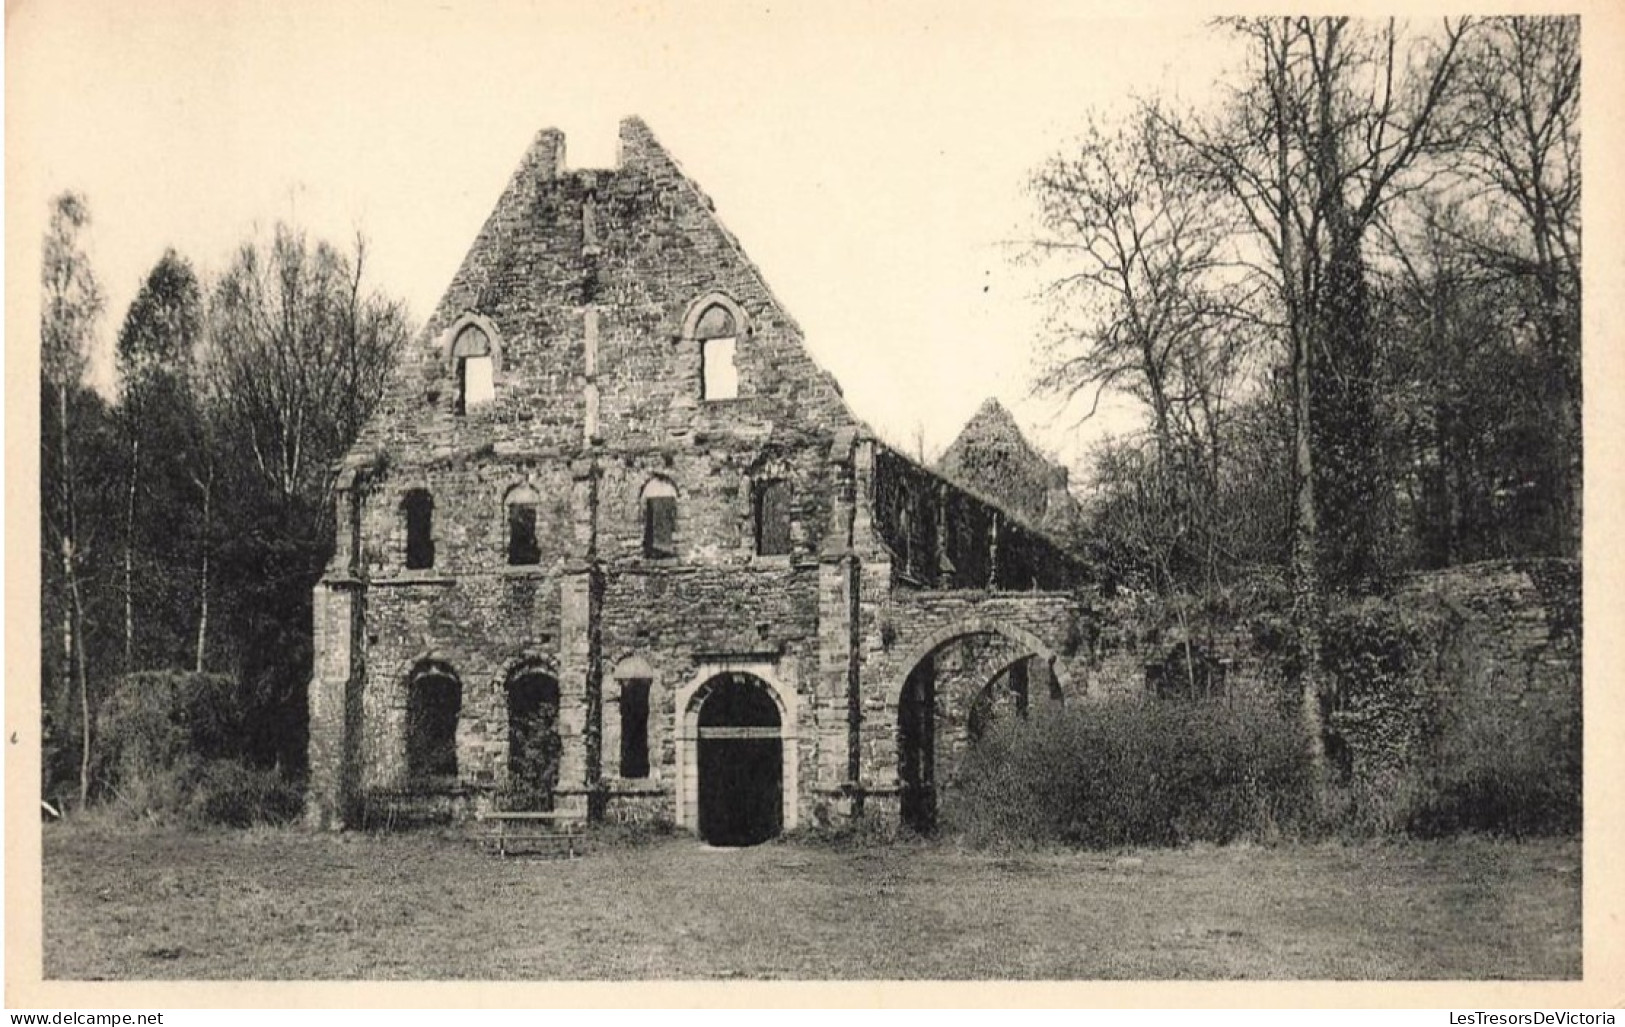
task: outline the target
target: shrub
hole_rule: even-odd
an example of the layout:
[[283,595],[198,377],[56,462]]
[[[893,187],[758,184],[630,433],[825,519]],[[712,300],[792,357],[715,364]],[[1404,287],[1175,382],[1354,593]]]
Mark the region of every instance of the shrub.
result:
[[247,721],[235,681],[225,676],[184,672],[144,672],[121,677],[98,716],[99,758],[97,778],[99,793],[114,812],[132,818],[239,826],[285,822],[298,815],[302,801],[299,791],[274,769],[252,767],[243,758]]
[[251,767],[237,760],[208,760],[196,763],[189,773],[190,783],[184,814],[187,821],[238,827],[287,823],[296,819],[302,811],[303,799],[300,790],[284,780],[276,769]]
[[1314,800],[1307,749],[1296,726],[1272,710],[1220,702],[1153,702],[1117,700],[1064,710],[1045,717],[1000,723],[964,756],[957,779],[943,798],[943,825],[974,843],[1056,842],[1095,847],[1269,838],[1285,831],[1296,831],[1310,819]]
[[226,759],[242,751],[244,714],[233,679],[219,675],[167,671],[134,673],[120,678],[99,713],[98,728],[101,777],[104,782],[121,780],[172,765],[187,753],[205,759]]
[[1446,728],[1436,765],[1420,776],[1422,785],[1407,812],[1405,827],[1413,835],[1433,837],[1471,831],[1519,837],[1577,833],[1582,819],[1582,748],[1579,710],[1571,706],[1554,717],[1530,717],[1528,711],[1519,708],[1517,716],[1496,716],[1481,709],[1453,719]]

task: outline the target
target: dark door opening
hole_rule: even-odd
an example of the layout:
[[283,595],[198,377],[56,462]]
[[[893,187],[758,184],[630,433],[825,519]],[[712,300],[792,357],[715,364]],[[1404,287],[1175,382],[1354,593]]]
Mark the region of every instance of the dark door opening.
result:
[[934,659],[928,656],[916,666],[905,683],[898,709],[898,743],[901,816],[904,823],[918,833],[929,833],[935,829],[937,817],[937,800],[935,782],[935,714],[936,696]]
[[778,835],[782,828],[783,745],[778,707],[761,682],[748,676],[735,674],[718,681],[699,711],[698,766],[699,831],[704,840],[717,846],[742,846],[758,844]]
[[552,811],[562,747],[558,730],[559,688],[556,679],[538,672],[524,672],[508,682],[508,785],[504,801],[509,810]]

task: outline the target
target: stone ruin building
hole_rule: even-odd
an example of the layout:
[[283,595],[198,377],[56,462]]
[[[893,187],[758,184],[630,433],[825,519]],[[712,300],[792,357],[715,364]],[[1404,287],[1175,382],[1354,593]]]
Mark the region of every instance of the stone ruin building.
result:
[[[378,409],[337,471],[337,549],[315,591],[307,817],[322,827],[470,814],[481,809],[550,809],[566,817],[669,821],[716,844],[749,844],[804,824],[866,814],[928,827],[962,752],[998,716],[1043,716],[1070,703],[1113,696],[1279,700],[1286,692],[1268,610],[1241,607],[1195,634],[1150,595],[1096,581],[1062,540],[1077,540],[1081,515],[1061,469],[1037,454],[997,402],[985,403],[932,470],[879,440],[851,410],[704,194],[635,117],[621,124],[616,168],[567,171],[559,132],[538,134],[425,328],[394,369]],[[1436,702],[1508,722],[1578,723],[1580,573],[1574,560],[1510,560],[1417,574],[1396,593],[1399,601],[1444,610],[1453,627],[1435,660],[1456,670],[1422,683]],[[1379,774],[1394,737],[1417,726],[1368,717],[1334,693],[1322,696],[1328,753],[1346,774]]]
[[1036,458],[1002,408],[985,408],[935,471],[881,442],[849,409],[836,382],[807,355],[802,334],[695,185],[637,118],[622,123],[614,169],[567,170],[561,133],[538,134],[419,338],[401,358],[375,414],[338,470],[336,552],[315,592],[315,666],[310,688],[310,820],[321,825],[359,824],[380,811],[429,810],[456,817],[493,806],[543,808],[585,818],[667,819],[718,844],[749,844],[810,822],[865,813],[927,825],[955,756],[990,717],[1050,708],[1076,695],[1090,617],[1086,570],[1048,530],[1075,516],[1064,478],[1047,465],[1023,487],[1010,467]]

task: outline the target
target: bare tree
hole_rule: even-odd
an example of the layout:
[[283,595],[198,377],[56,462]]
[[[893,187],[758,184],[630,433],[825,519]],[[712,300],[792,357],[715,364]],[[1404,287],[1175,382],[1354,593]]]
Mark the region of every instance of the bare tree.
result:
[[[1364,238],[1387,204],[1428,184],[1423,159],[1455,144],[1460,126],[1442,115],[1454,91],[1466,22],[1446,22],[1435,31],[1407,36],[1396,22],[1368,23],[1342,18],[1283,18],[1236,19],[1226,24],[1249,44],[1247,73],[1218,119],[1159,119],[1185,145],[1209,177],[1230,195],[1259,249],[1258,269],[1271,284],[1279,311],[1279,331],[1286,345],[1293,414],[1293,675],[1297,679],[1305,725],[1318,752],[1322,717],[1318,681],[1321,560],[1334,559],[1344,580],[1369,573],[1379,545],[1368,519],[1382,499],[1370,455],[1371,340],[1366,318]],[[1336,547],[1321,545],[1328,517],[1340,520]]]
[[1464,127],[1461,168],[1478,189],[1479,221],[1457,237],[1487,266],[1533,286],[1538,314],[1531,325],[1546,369],[1541,383],[1544,401],[1557,416],[1542,469],[1549,475],[1550,531],[1560,552],[1578,552],[1581,517],[1581,429],[1580,302],[1581,298],[1580,27],[1579,17],[1506,17],[1485,20],[1463,55],[1463,93],[1453,114]]
[[1204,435],[1216,422],[1221,398],[1214,393],[1233,375],[1241,333],[1223,330],[1224,319],[1236,312],[1236,298],[1227,294],[1222,275],[1234,265],[1224,252],[1227,229],[1208,184],[1180,168],[1156,117],[1148,115],[1111,134],[1092,124],[1075,151],[1056,156],[1039,169],[1028,186],[1039,204],[1042,232],[1034,249],[1058,267],[1058,277],[1049,287],[1053,336],[1043,351],[1039,391],[1071,402],[1093,393],[1086,417],[1094,413],[1108,388],[1133,397],[1148,408],[1159,461],[1169,458],[1181,429]]
[[358,238],[352,260],[322,241],[310,246],[301,232],[279,224],[268,247],[253,242],[244,245],[213,290],[209,310],[209,372],[224,415],[245,442],[252,464],[265,483],[285,502],[300,498],[320,506],[330,486],[330,466],[354,437],[380,396],[385,376],[409,331],[401,303],[363,289],[366,247]]
[[88,798],[92,744],[89,682],[84,643],[84,603],[79,570],[80,561],[74,448],[73,395],[81,388],[94,326],[104,307],[104,299],[79,238],[91,219],[83,196],[69,191],[56,198],[42,249],[41,365],[44,383],[54,394],[57,421],[54,433],[57,453],[47,455],[46,466],[55,471],[54,488],[45,491],[42,514],[48,548],[55,549],[67,598],[62,611],[60,681],[63,696],[70,695],[77,669],[81,717],[79,802],[82,807]]

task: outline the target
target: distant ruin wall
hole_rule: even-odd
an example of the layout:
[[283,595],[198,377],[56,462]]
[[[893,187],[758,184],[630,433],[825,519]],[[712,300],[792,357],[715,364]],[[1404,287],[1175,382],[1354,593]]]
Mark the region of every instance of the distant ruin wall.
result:
[[[1578,733],[1581,698],[1581,576],[1578,561],[1552,558],[1484,562],[1410,575],[1385,597],[1331,602],[1323,630],[1324,710],[1334,771],[1371,778],[1404,762],[1440,758],[1439,740],[1448,729],[1468,722],[1490,736],[1534,738],[1547,731]],[[1121,593],[1106,602],[1099,635],[1090,640],[1087,693],[1092,698],[1157,695],[1160,675],[1168,674],[1179,686],[1187,640],[1198,667],[1189,677],[1201,686],[1204,671],[1220,678],[1216,691],[1228,702],[1287,701],[1283,657],[1287,626],[1284,586],[1261,579],[1204,606],[1188,605],[1182,611],[1167,601],[1141,593]]]

